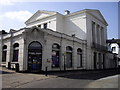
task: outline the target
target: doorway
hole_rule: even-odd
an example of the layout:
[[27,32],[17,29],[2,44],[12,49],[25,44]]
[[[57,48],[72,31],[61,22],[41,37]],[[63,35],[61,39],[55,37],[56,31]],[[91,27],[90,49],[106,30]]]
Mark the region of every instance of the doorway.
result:
[[94,57],[93,55],[94,63],[94,69],[97,69],[97,54],[98,53],[94,52]]
[[36,41],[35,41],[31,43],[30,43],[28,47],[28,71],[33,72],[40,72],[42,68],[42,47],[41,43],[40,43]]

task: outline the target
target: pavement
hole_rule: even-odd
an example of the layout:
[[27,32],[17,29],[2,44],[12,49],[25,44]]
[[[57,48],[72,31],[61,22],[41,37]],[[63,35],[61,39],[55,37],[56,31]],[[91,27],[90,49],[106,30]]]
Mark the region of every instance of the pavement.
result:
[[118,78],[120,75],[113,75],[115,76],[111,76],[103,78],[96,80],[88,85],[86,88],[118,88]]
[[[46,77],[44,74],[25,73],[18,73],[13,70],[9,70],[5,68],[0,67],[0,72],[2,72],[2,74],[0,74],[1,78],[2,76],[1,82],[2,80],[2,88],[15,88],[20,86],[23,85],[30,83],[34,81],[46,80],[48,79],[55,78],[63,76],[68,76],[66,75],[74,74],[74,72],[68,72],[62,73],[64,72],[60,73],[62,72],[50,74]],[[90,83],[85,87],[88,88],[118,88],[119,86],[118,81],[120,74],[116,74],[118,75],[107,76],[109,77],[103,77],[99,79],[95,80],[92,80],[94,81]],[[87,71],[81,72],[80,70],[79,73],[85,73],[82,75],[89,73],[96,73],[96,71],[92,72],[94,71],[89,72]]]
[[13,70],[9,70],[5,68],[2,68],[2,72],[4,72],[0,75],[2,78],[2,88],[15,88],[21,85],[27,84],[27,83],[35,81],[43,80],[44,78],[44,80],[47,79],[56,77],[52,75],[48,75],[47,77],[43,74],[39,74],[25,73],[18,73]]

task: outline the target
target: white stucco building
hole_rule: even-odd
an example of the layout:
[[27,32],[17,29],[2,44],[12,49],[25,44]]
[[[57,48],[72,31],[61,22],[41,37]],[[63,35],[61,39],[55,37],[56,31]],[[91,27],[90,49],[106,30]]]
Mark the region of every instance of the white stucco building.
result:
[[[117,61],[117,65],[120,66],[120,50],[119,43],[119,39],[114,39],[110,40],[109,40],[108,46],[109,44],[109,51],[115,55],[113,56],[117,58],[115,58]],[[116,42],[113,42],[111,41],[115,41]],[[110,44],[110,41],[112,42]]]
[[112,53],[119,54],[119,47],[117,43],[113,43],[110,45]]
[[12,30],[7,34],[2,34],[1,37],[1,50],[2,54],[1,52],[2,65],[4,65],[8,68],[8,62],[11,62],[11,68],[15,68],[15,63],[19,63],[20,70],[25,71],[38,71],[45,70],[45,67],[48,67],[48,70],[65,70],[90,69],[97,69],[112,68],[108,64],[109,60],[108,59],[109,57],[107,53],[106,41],[107,37],[107,23],[102,15],[99,10],[94,10],[86,9],[81,11],[70,13],[70,11],[66,10],[66,14],[64,15],[61,14],[57,12],[47,11],[38,11],[31,17],[25,22],[26,26],[27,27],[19,30]]

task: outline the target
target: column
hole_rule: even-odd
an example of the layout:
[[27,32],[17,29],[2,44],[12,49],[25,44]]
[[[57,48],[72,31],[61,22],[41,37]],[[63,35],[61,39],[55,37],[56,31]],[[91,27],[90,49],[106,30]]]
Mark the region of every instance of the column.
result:
[[95,44],[95,22],[92,22],[92,40]]
[[97,25],[97,44],[100,44],[100,38],[99,27],[101,26]]
[[97,43],[97,37],[98,39],[97,30],[97,24],[95,24],[95,43]]
[[72,57],[73,55],[72,59],[72,63],[73,69],[77,69],[77,62],[76,64],[77,60],[77,50],[75,46],[77,45],[73,44],[73,53]]
[[87,63],[86,65],[87,61],[86,58],[87,60],[87,54],[86,45],[84,43],[83,46],[82,49],[83,47],[82,52],[82,63],[83,69],[86,69],[87,67]]
[[100,43],[98,44],[102,45],[101,40],[102,42],[101,35],[101,27],[99,25],[99,37]]
[[102,26],[100,30],[101,30],[101,45],[105,45],[103,43],[104,38],[103,40],[104,37],[103,28]]
[[66,56],[66,46],[65,48],[66,44],[65,46],[64,41],[62,34],[61,33],[61,37],[60,46],[61,46],[60,51],[60,69],[63,70],[64,70],[64,68],[66,61],[65,62]]

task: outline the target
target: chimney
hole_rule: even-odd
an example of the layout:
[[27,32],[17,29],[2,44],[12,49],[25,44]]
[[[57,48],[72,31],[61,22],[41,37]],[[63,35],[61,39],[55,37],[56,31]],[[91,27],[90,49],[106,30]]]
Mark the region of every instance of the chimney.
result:
[[65,10],[65,15],[71,14],[70,13],[70,11],[69,10]]

